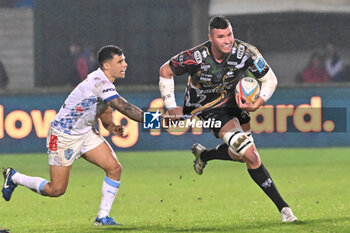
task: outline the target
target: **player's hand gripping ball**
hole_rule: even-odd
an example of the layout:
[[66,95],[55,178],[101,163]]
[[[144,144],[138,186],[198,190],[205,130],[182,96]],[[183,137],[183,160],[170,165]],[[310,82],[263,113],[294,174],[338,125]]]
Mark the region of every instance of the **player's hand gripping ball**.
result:
[[259,97],[260,91],[260,87],[259,83],[255,78],[249,77],[245,77],[241,79],[240,80],[236,86],[236,93],[238,93],[241,97],[241,99],[243,95],[249,102],[254,103],[257,99]]

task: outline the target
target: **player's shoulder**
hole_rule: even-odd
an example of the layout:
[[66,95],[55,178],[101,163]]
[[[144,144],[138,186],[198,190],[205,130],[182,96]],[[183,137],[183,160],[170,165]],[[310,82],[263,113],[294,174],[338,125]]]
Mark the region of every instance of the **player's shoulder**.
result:
[[256,48],[255,46],[249,43],[239,39],[235,39],[234,46],[236,47],[243,46],[247,48]]
[[196,53],[200,53],[202,54],[204,52],[208,52],[210,51],[211,43],[210,41],[206,41],[206,42],[200,44],[188,50],[187,50],[190,54],[194,55]]
[[113,85],[104,74],[102,70],[96,70],[88,75],[88,76],[83,83],[82,83],[85,88],[90,89],[98,89],[103,88],[107,86]]
[[205,51],[209,51],[210,43],[209,41],[203,43],[189,49],[183,51],[178,54],[171,59],[172,61],[172,65],[174,65],[177,63],[181,65],[182,66],[186,65],[187,66],[196,66],[202,63],[203,60],[202,55]]
[[206,42],[200,44],[186,51],[187,54],[195,60],[197,64],[201,64],[203,61],[203,56],[205,57],[209,54],[211,42],[210,41],[206,41]]
[[254,57],[261,53],[259,51],[254,45],[253,45],[244,41],[237,39],[235,39],[235,43],[234,47],[236,47],[237,51],[244,51],[246,55],[249,55]]

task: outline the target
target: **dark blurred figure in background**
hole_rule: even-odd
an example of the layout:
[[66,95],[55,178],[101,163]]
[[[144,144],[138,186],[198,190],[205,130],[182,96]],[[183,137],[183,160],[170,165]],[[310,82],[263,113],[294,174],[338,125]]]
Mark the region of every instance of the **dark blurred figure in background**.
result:
[[84,55],[83,49],[81,45],[75,42],[71,42],[69,46],[72,62],[72,75],[71,84],[76,85],[86,78],[89,71],[88,60],[88,55],[87,57],[85,53]]
[[93,46],[86,46],[84,47],[80,44],[75,42],[71,42],[69,46],[73,67],[72,68],[72,75],[73,79],[71,80],[71,84],[74,86],[81,82],[83,80],[87,77],[87,74],[91,72],[97,68],[97,62],[95,58],[95,53],[93,52],[94,48]]
[[342,81],[343,77],[343,61],[340,57],[335,48],[333,44],[328,44],[326,45],[325,58],[325,66],[328,73],[332,82],[337,82]]
[[89,73],[99,68],[98,61],[97,63],[96,57],[97,51],[95,46],[90,44],[91,45],[87,45],[83,50],[85,51],[83,51],[88,57],[88,61]]
[[314,52],[311,56],[310,60],[307,66],[303,71],[301,75],[303,83],[325,83],[330,82],[330,77],[328,74],[326,69],[325,69],[322,57],[318,52]]
[[9,81],[7,73],[4,66],[2,62],[0,60],[0,89],[5,89],[7,86]]

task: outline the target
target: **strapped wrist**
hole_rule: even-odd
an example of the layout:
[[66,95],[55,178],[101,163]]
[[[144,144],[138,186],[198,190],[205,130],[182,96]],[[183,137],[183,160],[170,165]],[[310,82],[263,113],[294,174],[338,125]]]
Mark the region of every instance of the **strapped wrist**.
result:
[[172,109],[177,107],[176,101],[175,100],[175,96],[174,92],[175,88],[174,80],[172,77],[171,79],[162,77],[160,75],[159,84],[160,91],[165,107],[168,109]]

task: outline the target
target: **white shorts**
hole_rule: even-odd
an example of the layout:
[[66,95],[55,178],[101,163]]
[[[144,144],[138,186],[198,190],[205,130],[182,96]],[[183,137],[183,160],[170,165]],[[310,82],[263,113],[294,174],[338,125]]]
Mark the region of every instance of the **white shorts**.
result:
[[62,166],[71,166],[76,159],[80,158],[81,155],[95,148],[99,145],[105,141],[110,148],[110,146],[108,143],[98,132],[93,129],[87,133],[82,135],[69,135],[62,132],[58,131],[51,127],[50,127],[47,138],[46,144],[48,151],[49,165]]

